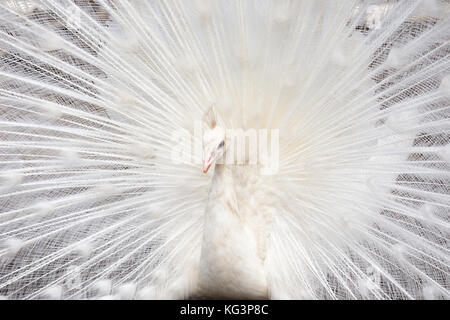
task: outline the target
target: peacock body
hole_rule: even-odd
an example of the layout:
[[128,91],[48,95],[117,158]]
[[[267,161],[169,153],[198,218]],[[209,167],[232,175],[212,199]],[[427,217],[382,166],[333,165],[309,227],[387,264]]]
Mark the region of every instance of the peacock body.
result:
[[[10,299],[180,299],[196,297],[221,298],[322,299],[445,299],[449,298],[450,118],[450,4],[444,0],[340,1],[239,0],[235,1],[7,0],[0,3],[0,296]],[[268,156],[276,170],[267,175],[262,164],[219,164],[229,145],[228,129],[280,131]],[[181,146],[184,161],[174,161],[174,151]],[[203,135],[197,135],[199,121]]]

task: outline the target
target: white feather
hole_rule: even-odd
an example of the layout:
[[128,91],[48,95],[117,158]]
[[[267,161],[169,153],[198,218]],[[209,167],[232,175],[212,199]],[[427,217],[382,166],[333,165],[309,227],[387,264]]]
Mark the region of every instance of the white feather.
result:
[[[175,299],[202,297],[300,299],[449,299],[448,236],[450,199],[449,178],[450,150],[449,95],[449,3],[438,0],[381,1],[376,5],[363,1],[196,0],[150,1],[50,1],[0,1],[0,296],[10,299]],[[273,151],[262,168],[280,168],[274,175],[262,175],[258,167],[218,165],[206,175],[201,172],[200,157],[194,145],[204,137],[188,136],[181,145],[194,157],[181,163],[172,163],[173,133],[182,130],[192,135],[209,106],[215,105],[223,132],[214,131],[204,145],[216,147],[225,129],[279,129],[279,166],[274,166]]]

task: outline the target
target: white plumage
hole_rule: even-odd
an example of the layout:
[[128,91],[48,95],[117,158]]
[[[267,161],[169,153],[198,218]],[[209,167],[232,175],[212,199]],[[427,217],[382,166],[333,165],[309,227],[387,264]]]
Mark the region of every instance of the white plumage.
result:
[[[196,297],[217,298],[323,299],[447,299],[449,295],[449,122],[450,16],[448,2],[439,0],[359,1],[324,1],[254,0],[242,1],[8,0],[0,3],[0,298],[17,299],[179,299]],[[216,163],[228,151],[229,138],[226,129],[279,129],[279,170],[273,175],[262,174],[262,165]],[[189,161],[173,162],[174,150],[180,147]],[[196,134],[196,120],[205,122],[201,137]],[[212,104],[218,114],[206,113]],[[203,144],[203,156],[194,146]]]

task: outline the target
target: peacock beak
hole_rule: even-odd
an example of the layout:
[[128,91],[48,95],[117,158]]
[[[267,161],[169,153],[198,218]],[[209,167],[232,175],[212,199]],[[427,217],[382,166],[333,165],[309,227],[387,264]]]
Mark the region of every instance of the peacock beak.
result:
[[213,162],[213,158],[211,154],[207,155],[203,158],[203,170],[202,168],[203,173],[207,173]]

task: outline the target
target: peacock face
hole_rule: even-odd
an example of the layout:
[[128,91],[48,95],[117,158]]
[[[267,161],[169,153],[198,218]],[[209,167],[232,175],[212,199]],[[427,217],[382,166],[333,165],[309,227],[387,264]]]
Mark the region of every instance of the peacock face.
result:
[[203,137],[203,172],[206,173],[212,165],[214,163],[218,160],[222,158],[225,150],[225,130],[217,126],[216,127],[207,129]]

